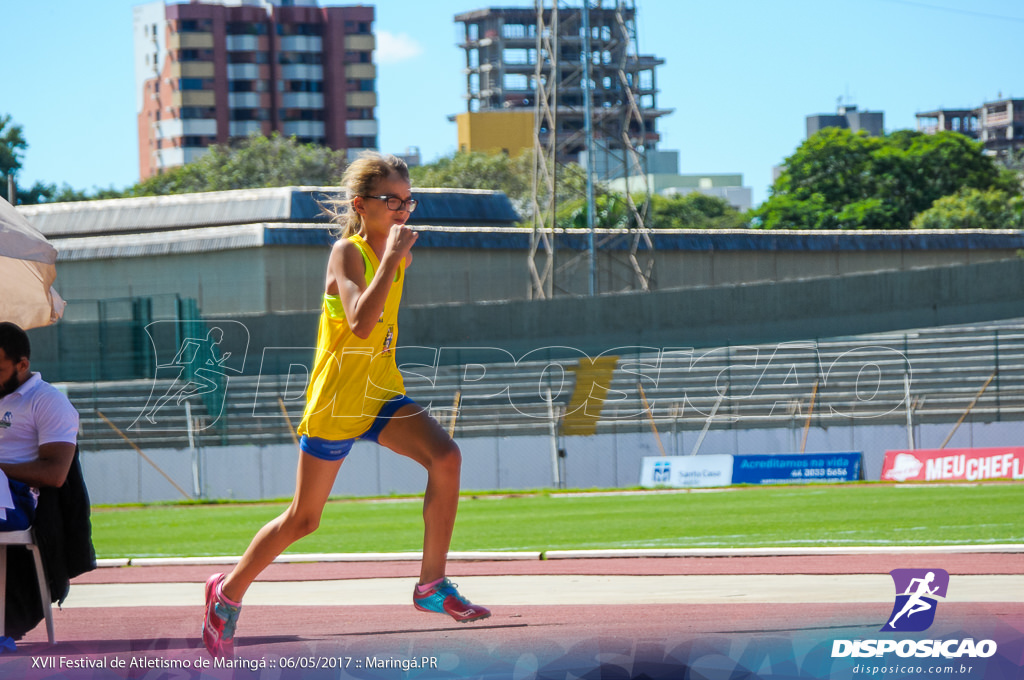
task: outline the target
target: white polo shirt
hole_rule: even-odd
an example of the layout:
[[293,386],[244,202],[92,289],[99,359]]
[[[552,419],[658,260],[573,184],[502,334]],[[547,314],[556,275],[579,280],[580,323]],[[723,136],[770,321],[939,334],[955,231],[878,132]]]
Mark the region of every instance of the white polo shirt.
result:
[[37,459],[40,445],[56,442],[76,443],[80,416],[65,395],[51,385],[43,381],[39,373],[34,373],[16,391],[0,399],[0,460],[9,463],[31,462]]

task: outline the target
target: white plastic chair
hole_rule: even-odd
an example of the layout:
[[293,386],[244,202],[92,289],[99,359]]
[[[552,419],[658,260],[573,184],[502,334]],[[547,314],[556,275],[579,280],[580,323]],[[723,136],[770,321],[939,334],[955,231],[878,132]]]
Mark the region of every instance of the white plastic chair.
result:
[[55,637],[51,601],[48,584],[39,549],[33,529],[29,528],[25,530],[0,532],[0,633],[4,628],[6,596],[7,554],[7,545],[23,545],[31,552],[33,556],[46,625],[49,644],[55,644]]

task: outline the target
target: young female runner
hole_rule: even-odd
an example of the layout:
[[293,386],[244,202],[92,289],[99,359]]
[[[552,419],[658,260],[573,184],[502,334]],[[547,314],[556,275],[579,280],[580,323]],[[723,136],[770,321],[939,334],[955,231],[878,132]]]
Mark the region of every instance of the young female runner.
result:
[[423,506],[424,540],[419,584],[414,587],[413,604],[418,610],[448,614],[461,623],[488,618],[490,611],[463,598],[446,576],[446,562],[459,500],[461,454],[457,445],[428,413],[405,395],[403,381],[393,356],[398,336],[397,315],[407,269],[412,261],[411,249],[419,235],[404,224],[415,209],[407,165],[395,157],[366,152],[348,167],[342,181],[347,197],[334,206],[333,216],[343,227],[341,238],[334,244],[328,262],[316,354],[307,394],[307,404],[298,431],[301,436],[295,496],[286,511],[259,530],[236,567],[228,574],[214,574],[207,580],[203,642],[213,656],[231,656],[236,623],[244,594],[257,576],[292,543],[315,530],[342,462],[357,438],[376,442],[425,466],[428,477]]

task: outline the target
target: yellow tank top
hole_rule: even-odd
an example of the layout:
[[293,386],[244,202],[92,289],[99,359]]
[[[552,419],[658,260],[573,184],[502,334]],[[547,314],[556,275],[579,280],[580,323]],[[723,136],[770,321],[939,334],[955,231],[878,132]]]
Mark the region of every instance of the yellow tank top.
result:
[[[360,436],[371,427],[383,403],[406,392],[394,355],[398,335],[397,318],[403,289],[405,268],[403,260],[398,269],[385,303],[383,312],[375,328],[365,340],[350,331],[339,296],[325,294],[319,324],[316,354],[308,388],[306,408],[298,430],[299,434],[331,440],[349,439]],[[365,267],[365,279],[368,285],[381,264],[369,244],[359,235],[347,237],[361,252]]]

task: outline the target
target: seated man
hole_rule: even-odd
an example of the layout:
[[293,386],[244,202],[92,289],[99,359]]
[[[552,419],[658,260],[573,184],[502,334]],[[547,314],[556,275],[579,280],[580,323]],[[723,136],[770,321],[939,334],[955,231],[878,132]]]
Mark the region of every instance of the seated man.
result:
[[33,521],[38,487],[59,487],[63,485],[75,455],[79,420],[78,414],[65,395],[30,371],[30,344],[27,334],[15,324],[3,321],[0,325],[0,468],[8,477],[15,504],[14,510],[8,509],[6,520],[0,521],[0,530],[26,529]]
[[[78,413],[64,394],[30,371],[30,345],[26,332],[12,323],[0,322],[0,470],[6,475],[15,507],[6,509],[6,518],[0,521],[0,531],[23,530],[33,525],[37,535],[53,601],[62,602],[68,593],[70,579],[95,567],[95,554],[91,543],[90,506],[76,454],[79,423]],[[36,576],[29,552],[8,550],[4,627],[3,635],[18,639],[42,620],[43,612],[37,588],[25,584]]]

